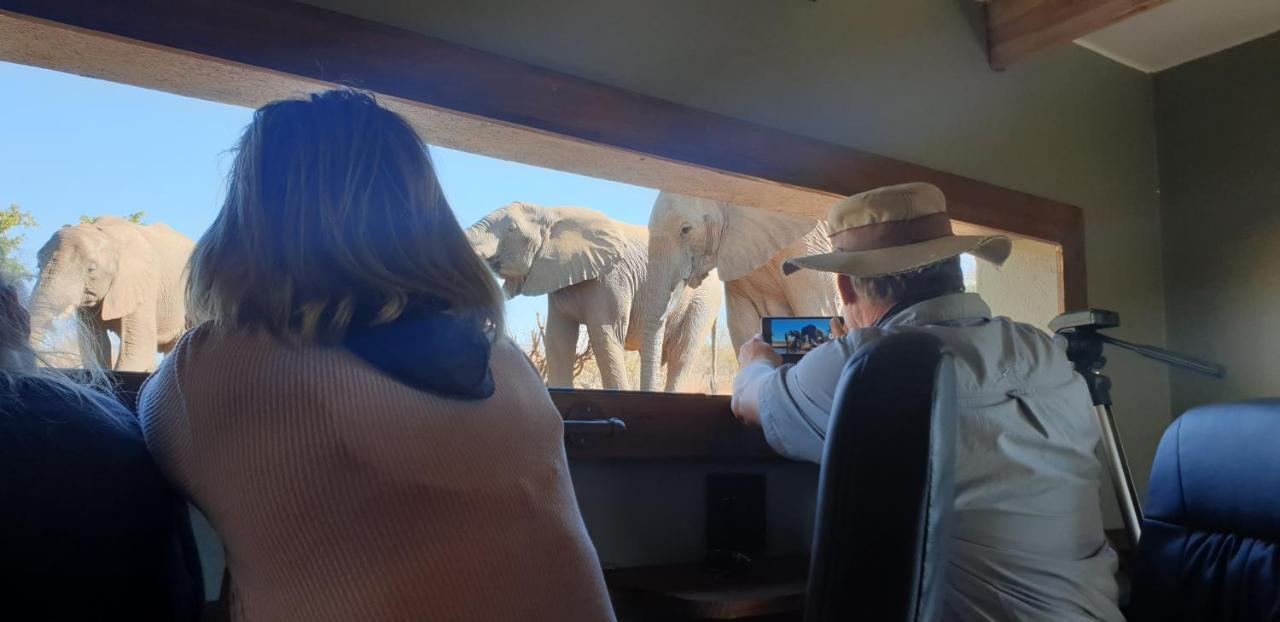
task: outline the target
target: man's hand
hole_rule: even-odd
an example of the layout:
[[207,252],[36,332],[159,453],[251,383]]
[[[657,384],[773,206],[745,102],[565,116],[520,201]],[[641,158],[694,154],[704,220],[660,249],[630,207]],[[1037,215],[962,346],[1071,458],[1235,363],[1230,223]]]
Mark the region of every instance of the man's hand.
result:
[[733,396],[731,402],[731,409],[735,416],[745,423],[755,425],[760,425],[760,415],[758,405],[758,396],[763,380],[773,372],[758,366],[747,368],[754,363],[766,363],[769,369],[776,368],[782,364],[782,358],[762,339],[761,334],[757,334],[741,346],[739,353],[739,372],[735,379]]
[[783,359],[762,338],[761,334],[756,334],[741,346],[738,357],[739,369],[756,362],[766,362],[772,367],[777,367],[783,364]]

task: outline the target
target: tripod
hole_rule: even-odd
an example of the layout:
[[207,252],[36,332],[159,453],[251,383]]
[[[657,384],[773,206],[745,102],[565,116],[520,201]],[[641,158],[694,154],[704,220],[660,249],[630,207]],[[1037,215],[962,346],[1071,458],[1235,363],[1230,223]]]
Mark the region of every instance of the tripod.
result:
[[1103,344],[1109,344],[1169,365],[1219,378],[1226,374],[1222,366],[1186,357],[1162,348],[1131,343],[1102,334],[1100,330],[1120,326],[1119,313],[1097,309],[1064,313],[1051,321],[1048,327],[1056,334],[1055,341],[1064,346],[1068,357],[1087,383],[1101,431],[1104,457],[1107,462],[1128,536],[1132,545],[1136,546],[1141,534],[1142,509],[1139,497],[1113,415],[1110,391],[1112,384],[1110,378],[1101,372],[1107,361],[1103,355]]

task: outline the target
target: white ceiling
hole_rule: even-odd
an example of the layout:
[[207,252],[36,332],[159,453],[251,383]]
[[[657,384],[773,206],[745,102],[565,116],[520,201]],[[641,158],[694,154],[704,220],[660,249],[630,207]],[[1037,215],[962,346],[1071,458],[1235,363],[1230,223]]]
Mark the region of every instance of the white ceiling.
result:
[[1114,60],[1149,73],[1160,71],[1234,46],[1280,30],[1280,0],[1174,0],[1134,16],[1082,38],[1077,43]]

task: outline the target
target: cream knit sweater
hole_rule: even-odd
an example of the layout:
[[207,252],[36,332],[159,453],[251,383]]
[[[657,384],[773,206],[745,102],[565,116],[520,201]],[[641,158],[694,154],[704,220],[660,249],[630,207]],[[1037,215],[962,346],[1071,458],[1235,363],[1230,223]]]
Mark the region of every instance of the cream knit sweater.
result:
[[483,401],[451,400],[416,390],[384,375],[343,349],[291,348],[259,333],[214,332],[202,326],[188,334],[144,387],[139,407],[147,443],[167,477],[204,511],[224,540],[231,577],[235,621],[597,621],[614,619],[599,566],[574,498],[563,447],[561,418],[525,356],[506,339],[494,345],[491,362],[497,393]]

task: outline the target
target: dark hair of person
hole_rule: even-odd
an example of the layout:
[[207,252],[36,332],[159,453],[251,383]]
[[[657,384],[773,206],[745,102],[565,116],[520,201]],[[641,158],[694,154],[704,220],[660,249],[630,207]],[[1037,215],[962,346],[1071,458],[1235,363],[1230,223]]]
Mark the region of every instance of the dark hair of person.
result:
[[921,300],[935,296],[964,290],[964,280],[959,257],[954,257],[912,271],[875,278],[850,277],[854,291],[861,297],[874,301],[894,303],[909,300]]

